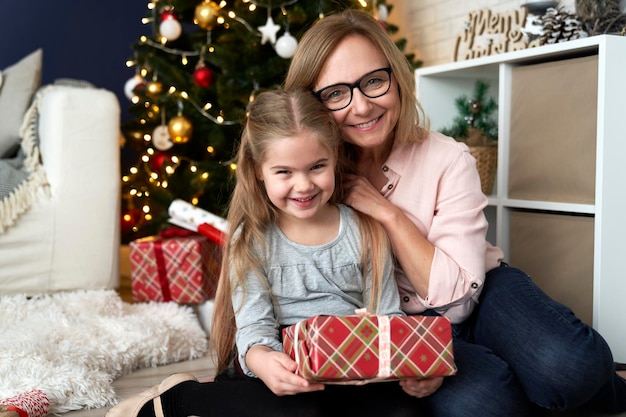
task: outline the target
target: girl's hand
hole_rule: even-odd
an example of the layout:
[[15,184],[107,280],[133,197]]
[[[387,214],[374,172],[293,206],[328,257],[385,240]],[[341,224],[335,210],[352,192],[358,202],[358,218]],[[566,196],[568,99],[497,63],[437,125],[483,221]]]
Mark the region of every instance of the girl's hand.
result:
[[312,383],[295,374],[297,367],[296,362],[290,358],[290,356],[282,352],[275,351],[263,346],[258,345],[251,348],[246,355],[246,363],[249,369],[259,377],[273,393],[279,396],[290,395],[306,392],[319,391],[324,389],[324,384],[318,383]]
[[418,398],[422,398],[431,395],[439,389],[443,383],[444,377],[432,377],[434,378],[416,379],[411,379],[401,380],[400,383],[401,386],[406,393],[410,395]]

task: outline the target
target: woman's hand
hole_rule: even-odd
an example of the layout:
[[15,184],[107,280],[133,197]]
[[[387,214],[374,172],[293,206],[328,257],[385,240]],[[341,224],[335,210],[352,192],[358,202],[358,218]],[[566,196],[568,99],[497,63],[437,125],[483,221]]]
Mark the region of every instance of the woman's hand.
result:
[[343,202],[356,210],[368,215],[383,223],[383,214],[396,209],[396,207],[385,198],[381,194],[371,183],[367,178],[351,174],[346,174],[343,183],[346,193]]
[[258,345],[250,348],[246,355],[246,363],[249,369],[259,377],[273,393],[279,396],[296,394],[306,392],[319,391],[324,389],[324,384],[318,383],[312,383],[295,374],[297,367],[296,362],[290,358],[290,356],[282,352],[275,351],[265,346]]
[[434,378],[416,379],[411,379],[401,380],[400,383],[401,386],[406,393],[410,395],[418,398],[422,398],[431,395],[439,389],[443,383],[444,377],[432,377]]
[[344,183],[346,191],[344,203],[363,213],[367,214],[381,223],[389,236],[395,256],[414,289],[425,300],[428,296],[430,281],[430,273],[435,251],[434,247],[425,237],[411,220],[400,209],[390,202],[364,177],[346,173]]

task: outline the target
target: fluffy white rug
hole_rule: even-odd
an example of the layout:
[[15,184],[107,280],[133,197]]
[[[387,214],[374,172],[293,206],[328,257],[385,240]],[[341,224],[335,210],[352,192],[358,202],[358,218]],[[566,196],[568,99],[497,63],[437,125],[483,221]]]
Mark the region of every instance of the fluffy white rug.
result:
[[49,397],[52,413],[60,413],[83,408],[98,408],[114,405],[117,398],[111,383],[117,378],[139,368],[150,367],[202,357],[208,350],[207,334],[203,330],[191,307],[170,303],[150,303],[132,304],[123,302],[114,290],[92,290],[28,297],[21,295],[0,297],[0,400],[35,388],[43,390]]

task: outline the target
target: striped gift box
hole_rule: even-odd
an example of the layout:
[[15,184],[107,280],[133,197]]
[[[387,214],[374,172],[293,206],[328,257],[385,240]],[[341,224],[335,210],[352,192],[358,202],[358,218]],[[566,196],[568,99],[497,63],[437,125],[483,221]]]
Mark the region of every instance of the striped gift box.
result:
[[420,316],[369,316],[355,315],[342,317],[336,316],[315,316],[283,329],[283,341],[284,349],[298,364],[297,373],[308,380],[329,383],[358,384],[380,381],[455,375],[456,371],[453,352],[450,320],[444,317]]

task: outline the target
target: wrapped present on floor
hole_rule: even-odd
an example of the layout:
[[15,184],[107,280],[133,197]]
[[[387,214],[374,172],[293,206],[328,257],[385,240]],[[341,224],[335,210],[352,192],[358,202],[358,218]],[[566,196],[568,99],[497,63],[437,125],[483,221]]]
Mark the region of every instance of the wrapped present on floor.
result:
[[199,234],[175,227],[171,227],[158,235],[135,240],[130,243],[130,257],[132,293],[134,301],[157,301],[162,302],[173,301],[183,304],[191,304],[200,303],[214,297],[221,265],[222,247]]
[[283,329],[283,341],[284,349],[298,364],[297,373],[308,380],[327,383],[358,384],[381,381],[440,376],[450,376],[456,373],[452,344],[451,323],[446,317],[416,316],[399,316],[355,315],[342,317],[336,316],[315,316]]

